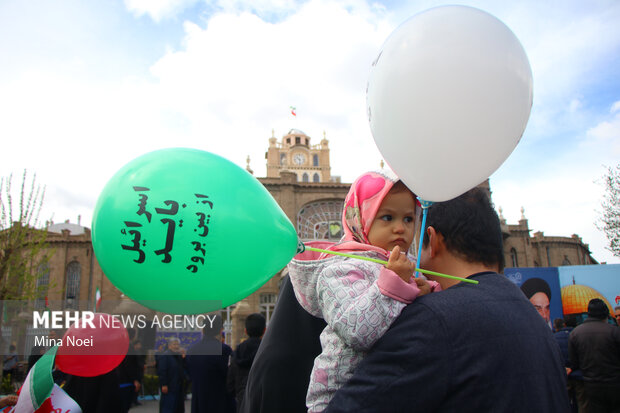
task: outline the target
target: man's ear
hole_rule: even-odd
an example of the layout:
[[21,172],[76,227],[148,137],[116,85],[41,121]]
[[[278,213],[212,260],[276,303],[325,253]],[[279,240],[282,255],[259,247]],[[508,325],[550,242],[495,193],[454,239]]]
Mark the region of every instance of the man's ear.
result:
[[428,246],[430,248],[429,252],[431,258],[435,258],[438,254],[442,253],[445,248],[444,240],[442,235],[436,231],[434,227],[428,226],[427,228]]

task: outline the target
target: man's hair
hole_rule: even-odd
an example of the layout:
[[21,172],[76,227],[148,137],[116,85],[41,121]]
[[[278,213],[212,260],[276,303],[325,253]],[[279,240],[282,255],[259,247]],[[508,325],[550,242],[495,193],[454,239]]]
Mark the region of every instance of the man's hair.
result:
[[620,310],[620,306],[615,306],[614,309],[614,311],[619,310]]
[[245,321],[245,328],[247,333],[249,337],[261,337],[264,332],[266,325],[266,319],[262,314],[258,313],[255,313],[248,315]]
[[[482,263],[490,267],[498,266],[498,272],[502,271],[505,265],[502,236],[499,219],[486,192],[476,187],[454,199],[448,201],[435,203],[429,208],[426,227],[431,226],[439,233],[443,235],[446,247],[449,252],[460,257],[468,262],[477,263]],[[424,236],[424,246],[428,246],[428,237]]]
[[556,318],[553,320],[553,324],[556,331],[561,329],[565,327],[566,325],[564,319],[560,318]]
[[527,298],[529,299],[535,294],[539,292],[543,293],[547,296],[550,301],[551,299],[551,290],[549,284],[544,280],[540,278],[530,278],[523,283],[520,288]]
[[606,319],[609,315],[609,309],[603,300],[599,299],[600,298],[596,298],[589,301],[588,306],[588,316],[592,318],[602,319]]

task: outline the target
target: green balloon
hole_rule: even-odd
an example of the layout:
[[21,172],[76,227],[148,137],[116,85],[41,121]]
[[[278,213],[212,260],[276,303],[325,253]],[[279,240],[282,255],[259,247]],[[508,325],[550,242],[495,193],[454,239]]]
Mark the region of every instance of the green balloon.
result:
[[195,314],[217,310],[239,301],[254,292],[287,264],[296,253],[298,240],[295,228],[271,195],[256,178],[230,161],[209,152],[185,148],[176,148],[155,151],[134,159],[115,174],[106,185],[99,197],[95,208],[92,229],[94,251],[103,272],[117,288],[129,297],[152,309],[175,314]]

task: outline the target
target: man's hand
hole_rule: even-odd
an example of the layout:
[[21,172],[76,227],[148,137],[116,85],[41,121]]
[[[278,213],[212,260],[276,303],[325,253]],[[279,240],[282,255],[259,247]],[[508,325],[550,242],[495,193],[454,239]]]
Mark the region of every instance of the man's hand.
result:
[[[389,258],[387,263],[386,268],[396,273],[404,281],[408,283],[412,277],[415,267],[413,263],[407,258],[406,254],[401,254],[400,248],[399,246],[395,246],[392,251]],[[430,286],[429,289],[430,292]]]
[[134,380],[134,390],[136,393],[140,391],[141,384],[140,383],[138,380]]

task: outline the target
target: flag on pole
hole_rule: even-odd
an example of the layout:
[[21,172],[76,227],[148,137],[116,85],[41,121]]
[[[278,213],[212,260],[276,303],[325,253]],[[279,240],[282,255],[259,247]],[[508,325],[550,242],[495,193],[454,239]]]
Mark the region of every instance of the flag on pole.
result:
[[102,297],[101,293],[98,287],[96,288],[95,307],[95,311],[96,313],[99,309],[101,303]]
[[296,117],[296,107],[290,106],[291,114]]
[[54,346],[47,351],[35,364],[29,371],[20,391],[18,400],[13,411],[15,413],[34,413],[50,395],[54,386],[52,375],[52,370],[54,363],[55,357],[58,347]]
[[82,413],[80,406],[63,390],[53,382],[52,373],[56,354],[58,347],[54,346],[48,350],[30,370],[20,391],[17,403],[13,409],[6,412],[8,413]]

